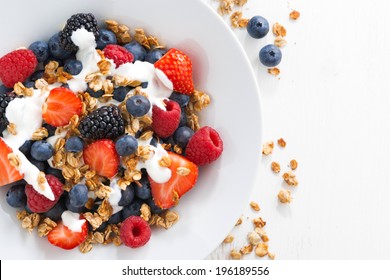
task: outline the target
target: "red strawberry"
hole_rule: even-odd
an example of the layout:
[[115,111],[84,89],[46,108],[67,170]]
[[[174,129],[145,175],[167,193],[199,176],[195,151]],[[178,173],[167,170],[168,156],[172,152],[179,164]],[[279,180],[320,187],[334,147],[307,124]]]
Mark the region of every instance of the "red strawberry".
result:
[[86,240],[88,233],[88,226],[86,220],[82,226],[81,232],[75,232],[71,230],[62,223],[64,222],[59,222],[56,227],[49,232],[48,237],[48,241],[52,244],[58,247],[68,250],[72,249],[76,247]]
[[189,57],[181,51],[176,49],[172,48],[159,60],[154,64],[155,68],[160,69],[168,78],[173,84],[173,89],[178,92],[185,94],[190,94],[194,91],[194,87],[192,77],[192,63]]
[[18,170],[13,166],[9,163],[8,156],[8,154],[12,153],[12,149],[4,142],[2,138],[0,138],[0,187],[20,180],[23,179],[24,176],[20,174]]
[[55,88],[51,90],[44,106],[43,113],[43,118],[45,122],[53,126],[63,126],[68,124],[72,116],[76,115],[80,116],[82,111],[82,103],[80,99],[69,89],[60,87],[61,88]]
[[[152,178],[149,177],[150,182],[151,186],[152,194],[154,201],[160,208],[166,209],[171,207],[175,205],[179,202],[179,198],[192,188],[195,184],[197,180],[198,176],[198,167],[193,163],[186,159],[186,158],[171,152],[168,152],[171,162],[170,168],[172,172],[171,177],[166,183],[158,183],[154,182]],[[188,175],[185,173],[189,171]]]
[[210,127],[206,126],[200,129],[192,136],[187,145],[186,150],[186,157],[198,165],[204,165],[212,162],[216,160],[222,154],[223,148],[223,142],[219,135],[217,131]]
[[120,161],[119,155],[116,151],[115,147],[115,143],[111,140],[104,139],[102,140],[98,140],[89,145],[84,149],[83,154],[84,162],[89,165],[90,169],[95,171],[98,175],[107,177],[108,178],[114,177],[117,173]]
[[16,82],[24,82],[34,71],[38,63],[35,54],[30,50],[24,49],[20,49],[11,52],[7,54],[0,59],[0,78],[3,83],[6,87],[12,88]]
[[124,220],[120,229],[120,237],[123,243],[127,246],[133,248],[137,248],[143,246],[150,240],[151,234],[151,230],[149,224],[145,220],[138,216],[131,216]]
[[117,68],[121,65],[128,62],[130,63],[134,61],[134,57],[133,54],[123,47],[118,45],[113,44],[109,44],[103,49],[105,57],[113,60],[116,65],[116,69]]
[[162,138],[166,138],[173,134],[178,127],[180,122],[181,110],[179,104],[174,101],[170,100],[165,100],[164,102],[166,106],[166,110],[165,111],[154,104],[152,111],[152,128],[156,135]]
[[63,185],[58,178],[52,175],[46,175],[46,179],[53,193],[55,198],[53,201],[38,193],[31,185],[27,184],[25,188],[25,192],[27,196],[27,204],[30,209],[34,212],[38,213],[42,213],[46,212],[52,208],[58,201],[63,193]]

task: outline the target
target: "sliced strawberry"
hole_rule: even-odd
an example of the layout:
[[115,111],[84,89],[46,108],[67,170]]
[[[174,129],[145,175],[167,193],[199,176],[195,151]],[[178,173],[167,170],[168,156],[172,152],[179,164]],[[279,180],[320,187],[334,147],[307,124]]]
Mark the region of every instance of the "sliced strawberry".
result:
[[43,118],[45,122],[53,126],[63,126],[68,124],[72,116],[76,115],[80,116],[82,111],[82,102],[70,89],[59,87],[61,88],[55,88],[51,90],[49,95],[44,106],[43,113]]
[[88,233],[88,226],[86,220],[82,226],[81,232],[75,232],[71,230],[62,223],[64,222],[58,222],[56,227],[49,232],[48,237],[48,241],[52,244],[58,247],[68,250],[72,249],[76,247],[86,240]]
[[160,69],[168,78],[172,82],[174,90],[181,93],[186,94],[190,94],[194,92],[194,87],[192,77],[192,62],[188,56],[181,51],[176,49],[172,48],[159,60],[154,64],[155,68]]
[[0,187],[17,181],[21,180],[23,177],[16,168],[11,165],[8,159],[8,154],[12,153],[12,149],[4,142],[2,138],[0,138]]
[[104,139],[102,140],[98,140],[89,145],[84,149],[83,154],[84,162],[89,165],[90,169],[96,171],[97,175],[104,176],[110,178],[115,176],[117,173],[120,161],[119,156],[115,148],[115,144],[112,140]]
[[[186,158],[171,152],[168,152],[171,162],[170,168],[172,172],[171,178],[165,183],[158,183],[154,182],[152,178],[149,177],[152,193],[153,198],[156,205],[164,209],[170,208],[175,205],[179,202],[179,198],[191,189],[195,184],[197,180],[198,176],[198,167],[193,163],[186,159]],[[188,170],[190,172],[187,174]]]

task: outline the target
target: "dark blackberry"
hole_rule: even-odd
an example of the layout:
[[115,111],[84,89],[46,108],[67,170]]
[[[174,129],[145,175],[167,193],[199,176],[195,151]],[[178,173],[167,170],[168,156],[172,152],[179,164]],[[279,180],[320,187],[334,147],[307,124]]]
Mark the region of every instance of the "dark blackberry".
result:
[[7,106],[8,106],[9,102],[11,102],[15,97],[16,96],[12,93],[6,93],[1,92],[0,95],[0,133],[2,133],[7,127],[9,123],[5,115]]
[[77,13],[79,14],[72,15],[67,21],[66,25],[60,33],[60,43],[62,47],[66,50],[71,51],[75,51],[79,48],[72,42],[71,38],[72,32],[83,27],[88,31],[94,34],[96,41],[99,35],[99,30],[96,19],[94,15],[90,13]]
[[124,134],[124,130],[125,126],[124,121],[121,115],[120,110],[117,106],[112,105],[101,107],[91,113],[82,119],[80,123],[78,128],[83,138],[98,140],[96,139],[113,139],[119,136]]

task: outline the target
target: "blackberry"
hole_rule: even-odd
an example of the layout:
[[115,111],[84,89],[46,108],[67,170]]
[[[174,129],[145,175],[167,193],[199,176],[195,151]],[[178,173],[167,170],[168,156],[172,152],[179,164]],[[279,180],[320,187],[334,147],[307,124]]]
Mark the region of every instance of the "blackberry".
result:
[[72,15],[67,21],[66,25],[60,33],[60,43],[62,47],[66,50],[71,51],[75,51],[79,48],[71,41],[72,32],[83,27],[88,31],[94,34],[96,41],[99,35],[99,30],[96,19],[94,15],[90,13],[77,13],[79,14]]
[[5,115],[7,106],[8,106],[9,102],[11,102],[15,97],[16,96],[12,93],[0,93],[0,133],[1,133],[5,130],[9,123]]
[[82,119],[80,123],[78,128],[83,138],[98,140],[96,139],[113,139],[119,136],[124,134],[124,130],[125,126],[124,120],[121,115],[120,110],[117,106],[112,105],[101,107],[91,113]]

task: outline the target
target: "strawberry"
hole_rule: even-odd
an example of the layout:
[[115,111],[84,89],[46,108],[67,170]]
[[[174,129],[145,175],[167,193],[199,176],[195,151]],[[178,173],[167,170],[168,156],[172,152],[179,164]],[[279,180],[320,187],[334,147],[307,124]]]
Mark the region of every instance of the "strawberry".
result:
[[80,99],[69,89],[60,87],[61,88],[55,88],[51,90],[44,106],[43,113],[43,118],[45,122],[53,126],[63,126],[68,124],[71,118],[75,115],[80,116],[82,111],[82,103]]
[[68,250],[72,249],[76,247],[86,240],[88,233],[88,226],[86,220],[82,226],[81,232],[76,232],[71,230],[62,223],[64,222],[58,222],[56,227],[49,232],[48,237],[48,241],[52,244],[58,247]]
[[103,49],[105,57],[113,60],[116,65],[116,68],[125,63],[130,63],[134,61],[134,57],[132,53],[130,52],[125,48],[121,46],[113,44],[109,44]]
[[96,171],[97,175],[108,177],[106,178],[111,178],[115,176],[118,170],[120,160],[119,156],[116,151],[115,144],[112,140],[104,139],[102,140],[98,140],[89,145],[84,149],[83,154],[84,162],[89,165],[90,169]]
[[34,71],[36,67],[38,62],[36,57],[34,53],[30,50],[24,49],[20,49],[11,52],[7,54],[0,59],[0,78],[3,83],[6,87],[12,88],[16,82],[24,82]]
[[19,173],[19,172],[15,167],[11,165],[8,159],[8,154],[12,153],[12,149],[4,142],[2,138],[0,138],[0,187],[20,180],[23,179],[24,176]]
[[[171,178],[167,182],[163,183],[156,183],[150,176],[149,178],[151,186],[152,194],[155,204],[161,208],[166,209],[171,207],[175,205],[179,202],[179,198],[192,188],[195,184],[197,180],[198,176],[198,166],[188,160],[184,157],[171,152],[167,152],[171,160],[171,165],[168,167],[172,170]],[[185,173],[189,171],[188,175]]]
[[172,48],[159,60],[154,64],[155,68],[161,70],[168,78],[172,82],[174,91],[176,91],[185,94],[190,94],[194,92],[194,87],[192,77],[192,62],[188,56],[181,51],[176,49]]
[[166,106],[166,110],[164,110],[155,105],[153,106],[152,111],[152,129],[156,135],[162,138],[166,138],[172,135],[178,127],[180,123],[181,111],[179,104],[174,101],[170,100],[165,100],[164,102]]

